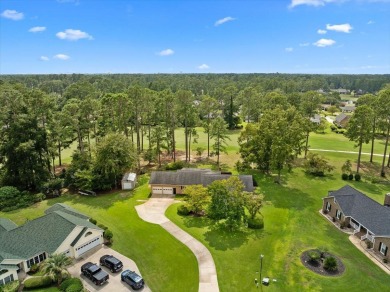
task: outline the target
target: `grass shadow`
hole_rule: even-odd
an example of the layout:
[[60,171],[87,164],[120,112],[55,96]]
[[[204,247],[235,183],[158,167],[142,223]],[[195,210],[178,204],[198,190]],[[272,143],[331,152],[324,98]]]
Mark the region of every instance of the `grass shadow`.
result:
[[231,231],[217,225],[212,225],[209,229],[204,235],[205,240],[208,242],[209,246],[214,248],[215,250],[224,251],[238,248],[249,241],[250,232],[246,230],[242,229]]

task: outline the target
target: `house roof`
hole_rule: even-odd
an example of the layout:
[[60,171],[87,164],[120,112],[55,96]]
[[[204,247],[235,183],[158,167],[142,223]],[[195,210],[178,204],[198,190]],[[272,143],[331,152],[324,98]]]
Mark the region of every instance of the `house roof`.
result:
[[[215,172],[208,169],[183,169],[175,172],[169,171],[155,171],[151,173],[149,184],[166,185],[194,185],[203,184],[201,185],[206,186],[217,180],[222,180],[227,179],[232,175],[226,174],[221,174],[221,172]],[[244,183],[244,190],[251,192],[254,190],[253,184],[253,180],[251,175],[239,175],[240,180]]]
[[89,219],[89,217],[81,213],[76,210],[65,204],[59,203],[57,203],[55,204],[46,210],[45,209],[45,214],[48,214],[57,211],[61,211],[68,214],[84,219]]
[[390,208],[380,204],[354,188],[348,185],[347,185],[336,191],[330,191],[328,195],[330,197],[334,197],[337,202],[340,206],[344,215],[352,217],[357,221],[376,235],[379,236],[390,236]]
[[0,233],[3,232],[5,232],[11,230],[15,228],[17,228],[17,226],[14,222],[9,219],[5,218],[0,218]]
[[136,179],[136,173],[125,173],[125,174],[122,179],[122,181],[133,181],[133,183]]
[[[75,228],[77,226],[85,227],[100,230],[102,230],[85,219],[73,214],[71,214],[65,210],[61,211],[53,211],[53,209],[45,215],[36,219],[27,222],[23,225],[8,231],[0,234],[0,262],[4,259],[27,259],[39,253],[43,252],[54,253],[57,249]],[[77,212],[79,216],[81,214]]]

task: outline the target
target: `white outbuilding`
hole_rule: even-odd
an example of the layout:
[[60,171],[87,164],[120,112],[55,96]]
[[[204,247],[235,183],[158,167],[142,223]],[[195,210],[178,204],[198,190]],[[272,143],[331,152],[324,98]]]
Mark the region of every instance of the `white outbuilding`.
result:
[[122,189],[125,190],[131,190],[135,188],[136,182],[136,173],[125,173],[122,180]]

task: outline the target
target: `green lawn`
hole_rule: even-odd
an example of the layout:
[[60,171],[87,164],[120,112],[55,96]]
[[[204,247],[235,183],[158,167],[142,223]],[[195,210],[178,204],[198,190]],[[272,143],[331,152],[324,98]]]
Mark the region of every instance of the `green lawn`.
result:
[[[264,217],[265,227],[261,231],[245,230],[235,233],[231,233],[211,228],[209,219],[178,216],[176,212],[178,205],[172,205],[167,211],[166,215],[179,226],[201,241],[211,251],[217,267],[219,284],[221,291],[255,291],[254,279],[260,266],[259,255],[264,254],[262,274],[278,280],[263,290],[276,291],[372,291],[373,287],[378,291],[388,291],[390,283],[390,277],[376,266],[372,262],[350,243],[348,236],[334,228],[332,224],[325,220],[318,212],[322,205],[322,197],[326,196],[328,190],[339,188],[345,184],[337,175],[321,179],[308,176],[300,169],[296,169],[293,173],[286,174],[284,184],[280,185],[274,183],[272,178],[256,174],[261,190],[265,195],[266,205],[262,211]],[[346,271],[340,278],[329,278],[317,275],[308,270],[301,264],[299,256],[305,250],[320,246],[325,246],[333,253],[342,259],[346,267]],[[350,183],[382,203],[384,194],[389,190],[389,186],[374,185],[362,182],[358,183]]]
[[[198,291],[198,265],[195,257],[190,250],[159,226],[142,221],[137,214],[134,206],[141,203],[137,200],[146,200],[149,194],[148,185],[145,183],[133,192],[120,192],[92,197],[84,197],[76,195],[65,195],[59,198],[44,201],[31,207],[6,213],[0,212],[0,217],[9,218],[18,224],[23,224],[27,219],[31,220],[44,214],[45,209],[57,202],[65,203],[90,216],[111,229],[114,234],[114,241],[112,248],[135,261],[147,283],[153,291]],[[144,177],[143,182],[147,181],[148,177]]]

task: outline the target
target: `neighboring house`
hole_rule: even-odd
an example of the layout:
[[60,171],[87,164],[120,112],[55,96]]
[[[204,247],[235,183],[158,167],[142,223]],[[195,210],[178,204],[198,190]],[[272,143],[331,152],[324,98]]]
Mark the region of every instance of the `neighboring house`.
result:
[[341,88],[337,89],[331,89],[331,91],[336,92],[340,94],[349,94],[350,92],[349,90]]
[[[151,188],[152,194],[161,194],[168,195],[183,194],[184,187],[191,185],[199,185],[207,186],[216,180],[222,180],[227,179],[233,175],[229,174],[225,174],[221,172],[213,171],[209,169],[185,169],[187,168],[176,171],[152,171],[150,179],[149,184]],[[245,191],[252,192],[254,189],[253,183],[253,179],[251,175],[238,175],[239,179],[243,182]]]
[[355,111],[356,107],[355,105],[346,105],[343,107],[341,107],[342,112],[346,112],[350,113]]
[[32,265],[37,264],[43,261],[52,254],[59,253],[63,253],[70,257],[78,258],[95,247],[100,246],[103,242],[103,230],[90,222],[88,217],[66,205],[58,203],[47,209],[44,216],[31,220],[20,226],[7,219],[0,218],[0,285],[5,284],[11,281],[21,279],[25,277],[25,273],[29,271]]
[[330,108],[329,107],[333,106],[330,104],[321,104],[321,110],[326,111]]
[[349,116],[344,113],[342,113],[337,116],[336,117],[334,123],[336,126],[344,128],[346,127],[350,119],[350,116]]
[[123,191],[124,190],[131,190],[135,188],[136,182],[136,173],[125,173],[121,182]]
[[350,225],[354,230],[353,234],[362,240],[366,240],[372,243],[374,252],[383,258],[390,260],[390,201],[390,194],[385,195],[385,204],[382,205],[350,186],[347,185],[336,191],[329,191],[328,196],[323,199],[323,204],[322,211],[341,224]]
[[314,116],[310,118],[310,121],[316,124],[320,124],[321,122],[321,118],[319,114],[314,114]]

